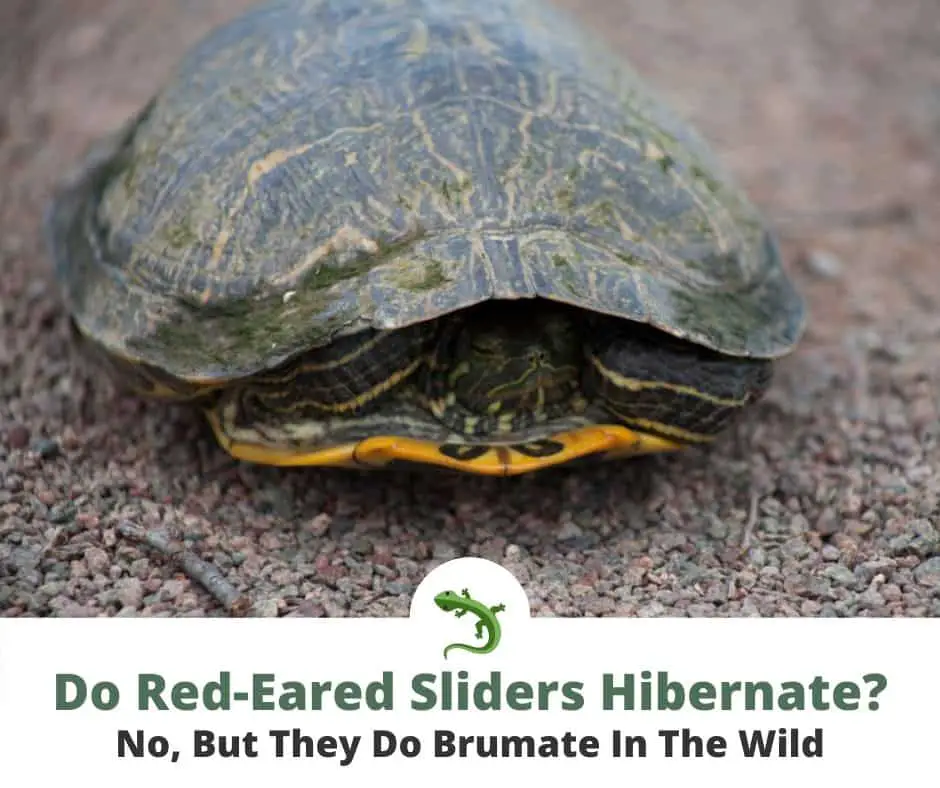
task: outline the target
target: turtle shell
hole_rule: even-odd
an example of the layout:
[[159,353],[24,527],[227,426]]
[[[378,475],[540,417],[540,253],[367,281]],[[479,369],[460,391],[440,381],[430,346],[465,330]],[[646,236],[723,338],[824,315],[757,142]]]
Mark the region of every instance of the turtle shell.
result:
[[773,358],[789,352],[803,330],[804,304],[785,273],[775,243],[756,210],[694,130],[655,97],[631,68],[561,12],[536,0],[280,0],[262,4],[212,33],[189,51],[165,86],[123,130],[96,145],[47,213],[46,232],[65,297],[79,329],[113,355],[152,365],[184,380],[217,381],[248,375],[345,334],[369,328],[392,329],[435,318],[486,300],[541,297],[647,324],[729,355]]

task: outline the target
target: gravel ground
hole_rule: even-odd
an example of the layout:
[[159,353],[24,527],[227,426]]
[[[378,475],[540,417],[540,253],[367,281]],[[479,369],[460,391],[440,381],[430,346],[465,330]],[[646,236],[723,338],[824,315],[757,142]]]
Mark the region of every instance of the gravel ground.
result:
[[4,0],[0,13],[0,543],[0,608],[6,616],[221,615],[226,608],[157,551],[126,536],[132,526],[157,530],[211,564],[264,615],[407,616],[411,590],[432,567],[456,556],[477,555],[503,563],[525,584],[535,615],[940,616],[940,447],[937,442],[940,377],[940,160],[940,8],[934,0],[711,0],[582,1],[585,19],[612,37],[711,139],[784,234],[788,264],[809,299],[812,323],[798,353],[782,365],[773,390],[751,416],[709,450],[507,480],[462,477],[263,469],[234,463],[215,447],[198,416],[118,395],[72,359],[63,317],[37,235],[38,212],[53,184],[93,137],[116,126],[151,92],[189,41],[246,4],[244,0]]

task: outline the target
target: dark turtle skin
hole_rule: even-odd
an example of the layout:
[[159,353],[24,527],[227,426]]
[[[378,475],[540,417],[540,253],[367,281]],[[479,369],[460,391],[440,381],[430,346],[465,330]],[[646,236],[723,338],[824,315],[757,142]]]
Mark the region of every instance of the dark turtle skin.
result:
[[122,130],[99,142],[55,199],[46,217],[46,235],[81,344],[143,394],[201,402],[221,444],[236,457],[275,464],[382,465],[395,460],[422,462],[487,473],[516,473],[581,456],[666,450],[709,440],[769,386],[773,361],[794,349],[805,324],[804,303],[782,267],[776,242],[759,214],[696,132],[658,99],[625,63],[563,13],[537,0],[280,0],[258,4],[193,47],[161,91]]

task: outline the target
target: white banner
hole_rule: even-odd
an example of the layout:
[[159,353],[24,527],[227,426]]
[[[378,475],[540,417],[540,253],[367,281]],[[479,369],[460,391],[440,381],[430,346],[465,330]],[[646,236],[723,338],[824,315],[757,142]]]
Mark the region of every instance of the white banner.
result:
[[332,786],[416,785],[477,788],[488,780],[605,777],[637,784],[783,787],[829,785],[879,786],[926,779],[935,771],[937,727],[932,710],[940,706],[937,664],[940,626],[936,620],[531,618],[523,587],[497,563],[466,557],[439,566],[417,588],[408,619],[100,619],[0,621],[0,759],[4,774],[44,786],[86,780],[101,788],[188,786],[312,786],[325,779]]

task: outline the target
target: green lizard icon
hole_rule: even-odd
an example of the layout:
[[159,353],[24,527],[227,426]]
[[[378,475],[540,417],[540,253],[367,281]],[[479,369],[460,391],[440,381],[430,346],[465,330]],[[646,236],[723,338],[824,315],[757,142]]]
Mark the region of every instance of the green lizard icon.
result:
[[435,602],[440,609],[446,612],[453,611],[455,616],[459,618],[469,612],[477,616],[476,629],[476,638],[482,638],[484,628],[487,632],[487,642],[479,646],[462,643],[451,643],[443,651],[445,659],[451,649],[461,649],[478,654],[489,653],[495,649],[501,639],[501,627],[496,614],[505,610],[505,605],[501,604],[490,607],[471,597],[469,590],[463,589],[461,596],[452,591],[445,591],[436,595]]

